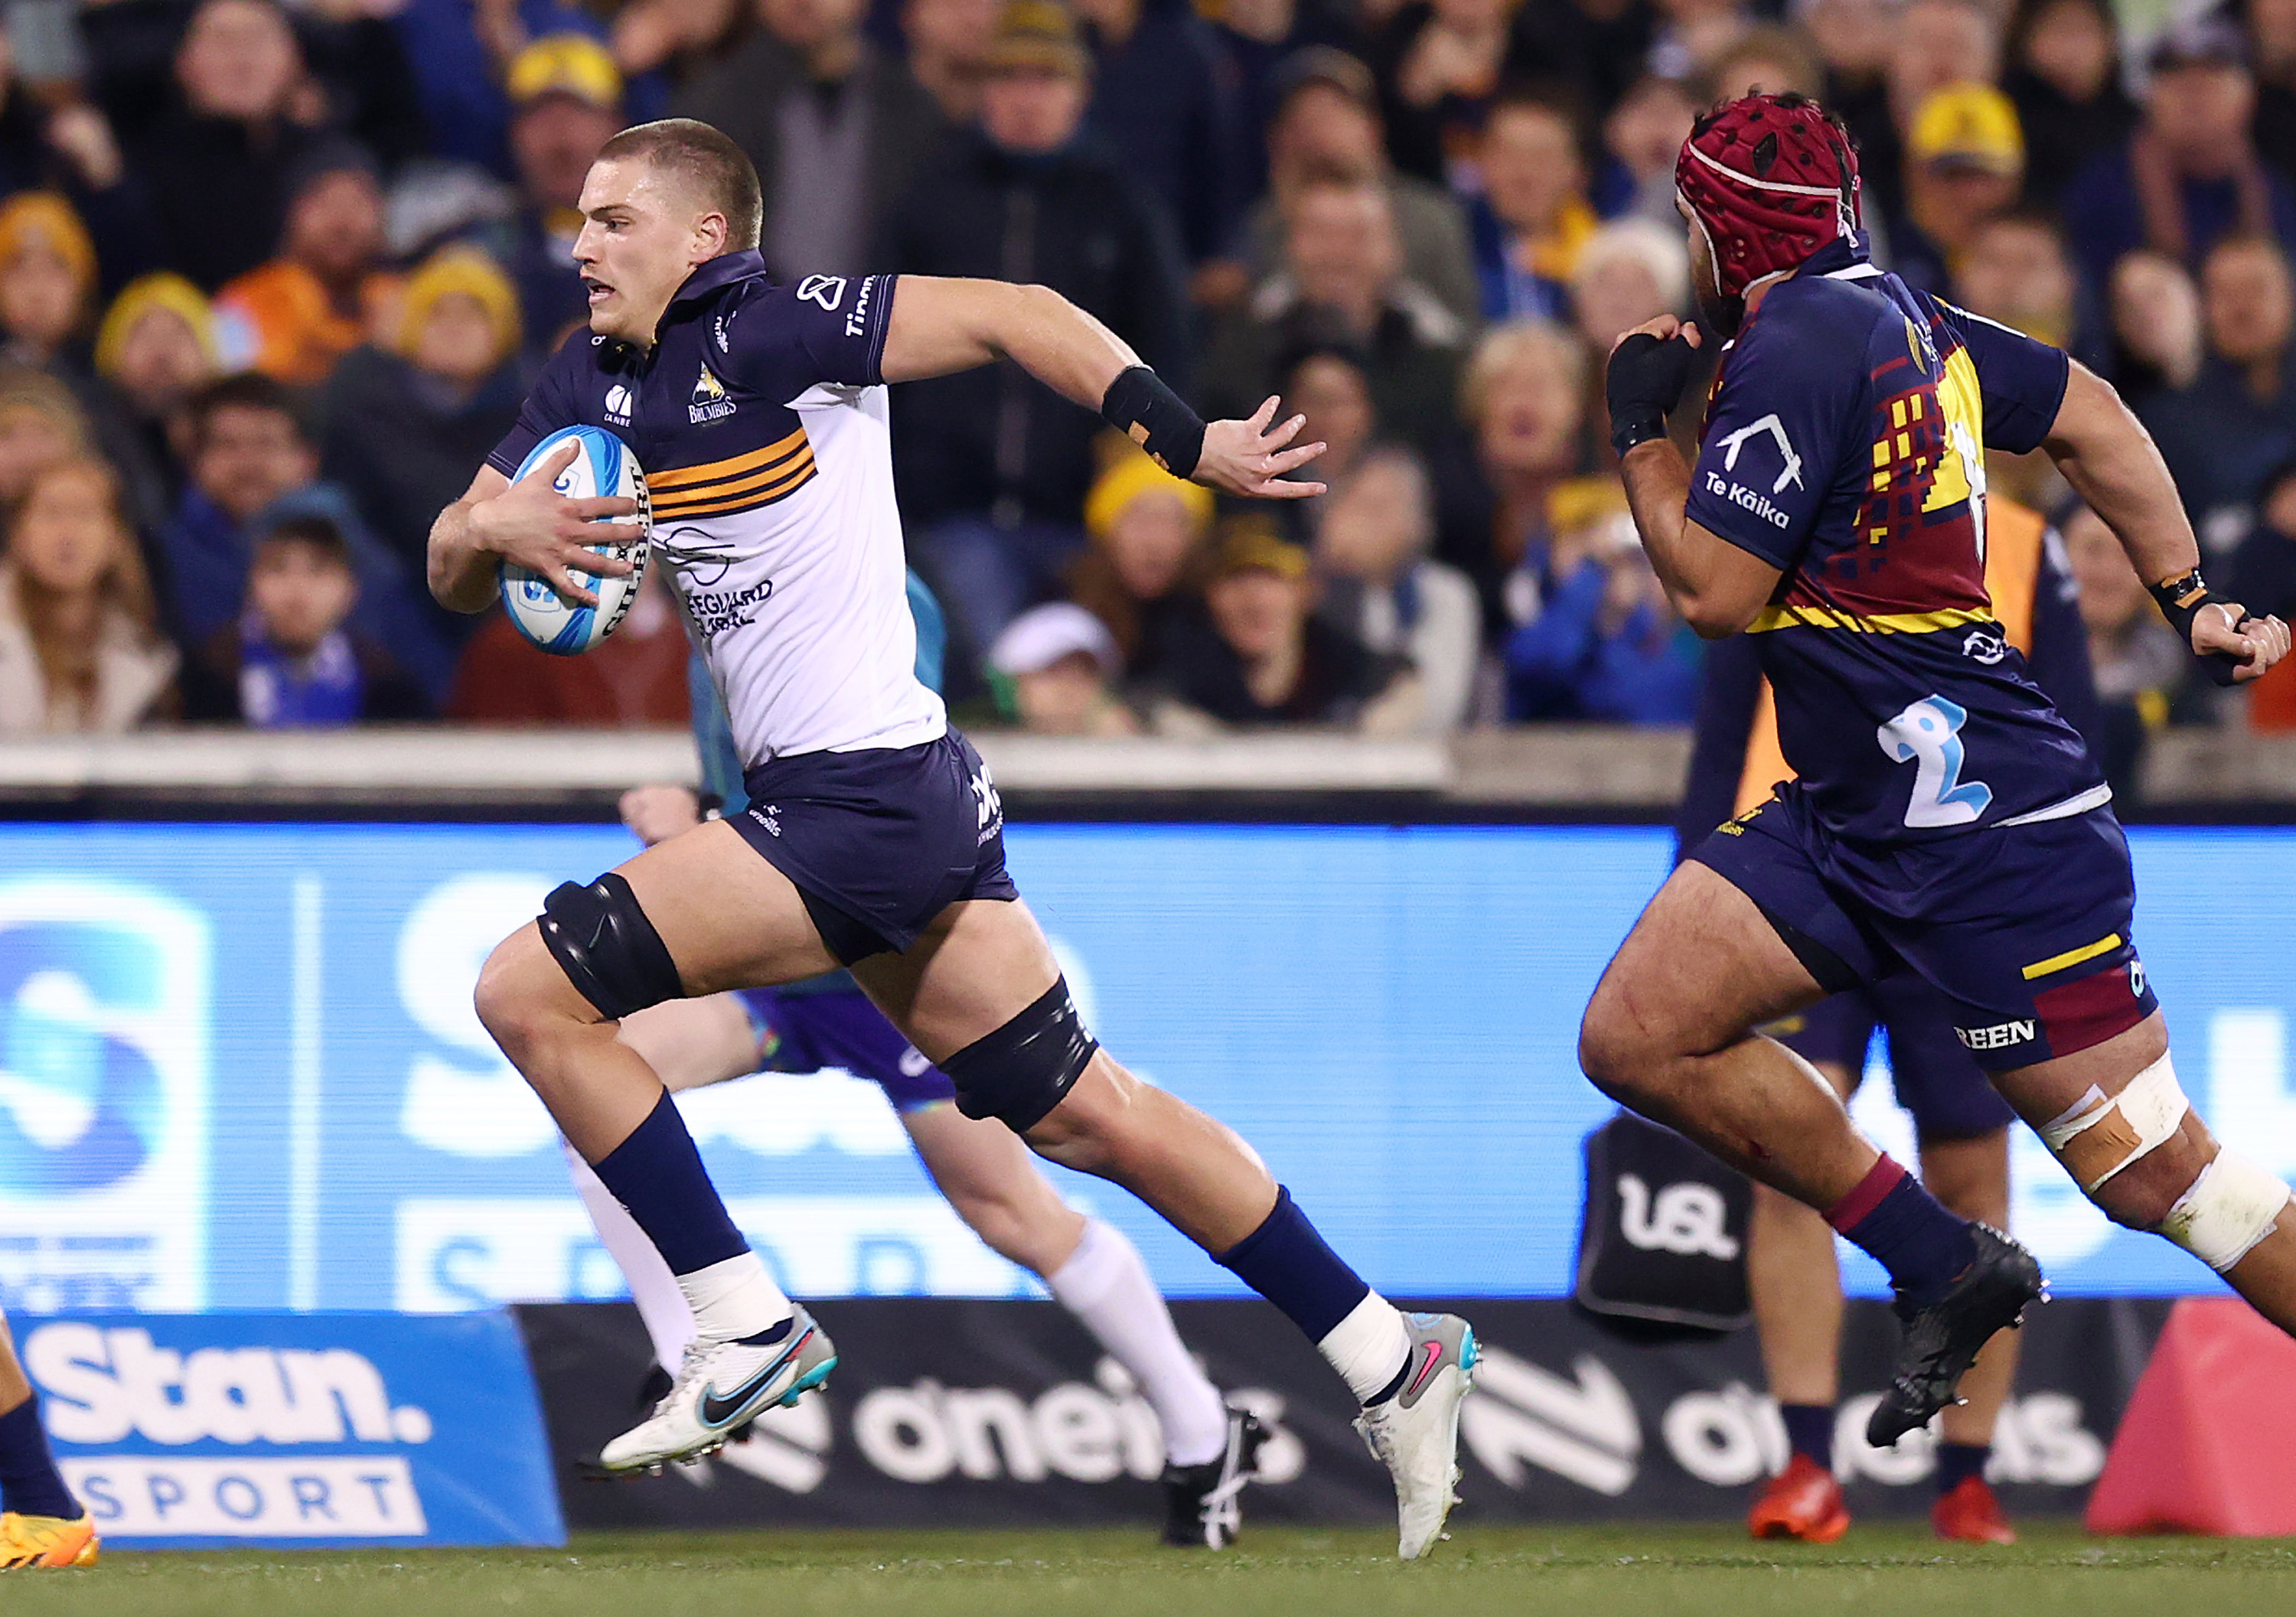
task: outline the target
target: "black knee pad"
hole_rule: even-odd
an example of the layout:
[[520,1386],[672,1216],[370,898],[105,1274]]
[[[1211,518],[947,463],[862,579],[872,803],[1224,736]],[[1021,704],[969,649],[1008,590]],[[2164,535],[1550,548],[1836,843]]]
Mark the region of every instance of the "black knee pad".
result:
[[1059,1105],[1099,1047],[1083,1026],[1063,978],[1005,1024],[938,1063],[955,1086],[959,1111],[972,1119],[996,1118],[1022,1134]]
[[574,986],[609,1021],[684,995],[682,981],[666,945],[644,913],[625,878],[610,872],[587,887],[564,882],[549,895],[537,923],[543,940]]

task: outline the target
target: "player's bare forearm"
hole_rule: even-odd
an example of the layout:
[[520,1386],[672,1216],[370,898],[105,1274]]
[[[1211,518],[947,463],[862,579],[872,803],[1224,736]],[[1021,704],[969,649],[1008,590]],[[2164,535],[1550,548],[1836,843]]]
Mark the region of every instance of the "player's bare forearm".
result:
[[988,280],[903,275],[898,280],[881,370],[888,382],[944,376],[1007,357],[1074,403],[1096,411],[1118,373],[1142,362],[1133,349],[1100,321],[1050,288]]
[[435,521],[429,538],[427,559],[428,585],[433,598],[448,610],[465,614],[484,611],[496,596],[499,558],[480,549],[472,532],[472,500],[468,497],[445,508]]
[[1775,590],[1779,570],[1685,517],[1691,468],[1671,440],[1658,438],[1636,446],[1621,460],[1621,472],[1630,510],[1654,571],[1683,619],[1703,638],[1720,638],[1745,628]]
[[2150,586],[2185,576],[2199,566],[2199,547],[2170,474],[2150,434],[2110,384],[2074,361],[2065,393],[2045,446],[2073,488],[2117,536],[2144,580]]

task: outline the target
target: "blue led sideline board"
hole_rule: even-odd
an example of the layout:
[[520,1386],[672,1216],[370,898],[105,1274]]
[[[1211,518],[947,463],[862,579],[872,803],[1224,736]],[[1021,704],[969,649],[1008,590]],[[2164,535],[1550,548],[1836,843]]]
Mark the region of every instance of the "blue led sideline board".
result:
[[[547,1118],[487,1041],[469,1007],[479,962],[562,878],[588,878],[633,851],[620,830],[587,826],[62,824],[0,825],[0,1304],[12,1311],[288,1308],[455,1309],[502,1300],[619,1295],[612,1268],[586,1232]],[[1011,861],[1098,1034],[1135,1069],[1239,1128],[1372,1283],[1392,1293],[1556,1294],[1567,1289],[1578,1219],[1581,1137],[1607,1112],[1572,1063],[1577,1017],[1601,966],[1668,866],[1667,834],[1654,828],[1026,825],[1010,831]],[[758,1078],[687,1097],[686,1112],[742,1226],[799,1293],[1016,1294],[1032,1283],[977,1244],[931,1192],[874,1088],[835,1075]],[[2183,1084],[2223,1133],[2279,1172],[2296,1171],[2296,1104],[2286,1055],[2296,983],[2279,954],[2227,945],[2222,894],[2296,890],[2296,829],[2136,828],[2140,948],[2170,1017]],[[2177,1252],[2107,1225],[2021,1136],[2016,1219],[2064,1293],[2205,1291],[2214,1280]],[[1066,1194],[1128,1229],[1174,1295],[1233,1294],[1234,1281],[1118,1190],[1054,1170]],[[1857,1111],[1893,1150],[1910,1151],[1909,1129],[1875,1081]],[[1849,1277],[1872,1293],[1880,1276],[1860,1258]]]

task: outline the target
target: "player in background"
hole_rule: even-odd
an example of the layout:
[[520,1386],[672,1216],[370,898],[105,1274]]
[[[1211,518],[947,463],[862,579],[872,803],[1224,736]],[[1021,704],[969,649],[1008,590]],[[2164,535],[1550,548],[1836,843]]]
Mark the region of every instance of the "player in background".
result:
[[[2007,1231],[2010,1190],[2007,1128],[2017,1120],[1954,1034],[1948,1004],[1915,973],[1902,972],[1870,986],[1845,992],[1759,1030],[1809,1062],[1846,1102],[1863,1079],[1873,1034],[1886,1032],[1895,1096],[1915,1122],[1921,1180],[1949,1211]],[[1833,1465],[1843,1310],[1833,1235],[1816,1211],[1757,1182],[1747,1243],[1748,1283],[1768,1380],[1790,1443],[1789,1461],[1750,1507],[1753,1536],[1833,1542],[1851,1521]],[[1996,497],[1988,501],[1985,584],[2006,639],[2061,716],[2085,736],[2096,735],[2096,702],[2087,640],[2061,538],[2038,512]],[[1710,644],[1704,659],[1691,767],[1677,826],[1677,848],[1685,853],[1724,821],[1754,810],[1792,772],[1779,751],[1775,698],[1761,671],[1754,638],[1740,636]],[[1940,1420],[1932,1526],[1943,1539],[2008,1543],[2016,1538],[1984,1476],[1997,1420],[2014,1380],[2018,1335],[2004,1331],[1988,1342]]]
[[1956,1035],[2090,1198],[2120,1224],[2157,1232],[2200,1257],[2283,1329],[2296,1329],[2296,1229],[2284,1182],[2215,1140],[2177,1086],[2163,1020],[2131,940],[2132,874],[2107,785],[2079,737],[2027,676],[1985,591],[1984,448],[2046,449],[2075,490],[2116,534],[2178,633],[2222,683],[2255,679],[2288,652],[2288,628],[2208,594],[2191,528],[2157,450],[2111,388],[2058,351],[1915,291],[1870,262],[1858,230],[1857,160],[1841,124],[1800,95],[1753,95],[1702,117],[1677,159],[1677,185],[1707,326],[1728,337],[1693,467],[1665,435],[1706,331],[1666,317],[1637,329],[1613,349],[1605,382],[1615,447],[1644,548],[1679,612],[1707,638],[1750,632],[1775,695],[1782,751],[1798,778],[1700,844],[1656,895],[1599,982],[1581,1023],[1581,1065],[1600,1088],[1815,1210],[1889,1272],[1904,1331],[1895,1376],[1867,1424],[1868,1441],[1887,1446],[1942,1409],[1983,1344],[2046,1293],[2038,1265],[2013,1240],[1953,1214],[1854,1129],[1833,1088],[1759,1026],[1909,966],[1948,1000]]
[[[880,1087],[935,1183],[960,1216],[993,1251],[1040,1276],[1053,1295],[1135,1379],[1158,1419],[1167,1446],[1165,1543],[1225,1549],[1241,1527],[1241,1497],[1266,1434],[1250,1414],[1228,1407],[1185,1348],[1137,1250],[1118,1228],[1068,1207],[1010,1129],[957,1112],[954,1087],[903,1038],[844,972],[808,982],[660,1004],[624,1019],[619,1038],[646,1058],[672,1094],[766,1071],[805,1073],[834,1067]],[[680,784],[639,787],[622,798],[623,819],[648,847],[694,827],[709,814],[741,813],[748,807],[730,733],[708,671],[697,655],[691,668],[694,734],[703,769],[701,794]],[[573,1179],[603,1242],[623,1272],[663,1369],[678,1365],[694,1332],[690,1309],[663,1260],[586,1163],[568,1149]],[[938,690],[946,635],[937,602],[912,572],[907,589],[918,626],[918,676]]]
[[565,498],[551,485],[576,451],[570,443],[513,483],[529,448],[560,427],[597,425],[627,442],[648,477],[658,544],[728,710],[751,808],[661,842],[586,886],[567,883],[487,962],[475,995],[480,1020],[677,1276],[698,1334],[655,1414],[601,1451],[609,1469],[639,1469],[711,1450],[743,1421],[825,1379],[836,1354],[816,1322],[780,1292],[734,1226],[656,1072],[615,1035],[621,1018],[668,999],[789,983],[845,966],[912,1044],[951,1079],[966,1116],[999,1119],[1043,1155],[1129,1188],[1301,1328],[1359,1400],[1358,1427],[1397,1484],[1401,1557],[1431,1549],[1453,1502],[1458,1419],[1477,1354],[1472,1330],[1456,1316],[1405,1316],[1334,1253],[1248,1145],[1176,1096],[1135,1079],[1090,1036],[1003,861],[1001,805],[987,769],[915,674],[884,389],[1007,359],[1131,436],[1171,472],[1241,497],[1308,497],[1323,485],[1282,480],[1321,453],[1267,403],[1252,420],[1204,423],[1101,323],[1047,289],[982,280],[815,275],[777,286],[756,250],[761,207],[757,175],[734,144],[709,126],[676,119],[625,130],[605,145],[586,180],[575,256],[588,289],[590,318],[540,374],[514,430],[432,529],[429,572],[435,598],[463,612],[491,607],[505,561],[532,568],[578,603],[594,599],[576,574],[627,571],[588,546],[638,538],[629,501]]
[[39,1399],[21,1367],[4,1318],[0,1318],[0,1572],[87,1567],[97,1563],[100,1544],[90,1514],[74,1497],[54,1463],[39,1412]]

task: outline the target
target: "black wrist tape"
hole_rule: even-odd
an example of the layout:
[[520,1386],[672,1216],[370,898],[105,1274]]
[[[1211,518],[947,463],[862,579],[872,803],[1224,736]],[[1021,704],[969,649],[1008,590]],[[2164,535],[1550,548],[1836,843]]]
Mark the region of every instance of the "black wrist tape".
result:
[[1614,451],[1622,458],[1633,448],[1643,443],[1663,439],[1669,435],[1666,415],[1652,406],[1613,414],[1611,439]]
[[[2197,568],[2186,574],[2148,587],[2150,594],[2188,651],[2193,649],[2193,629],[2199,612],[2206,605],[2217,604]],[[2195,653],[2212,681],[2221,686],[2231,686],[2238,662],[2224,653]]]
[[1106,390],[1101,410],[1104,420],[1134,439],[1166,471],[1183,479],[1192,477],[1200,462],[1206,424],[1150,367],[1136,365],[1121,372]]

